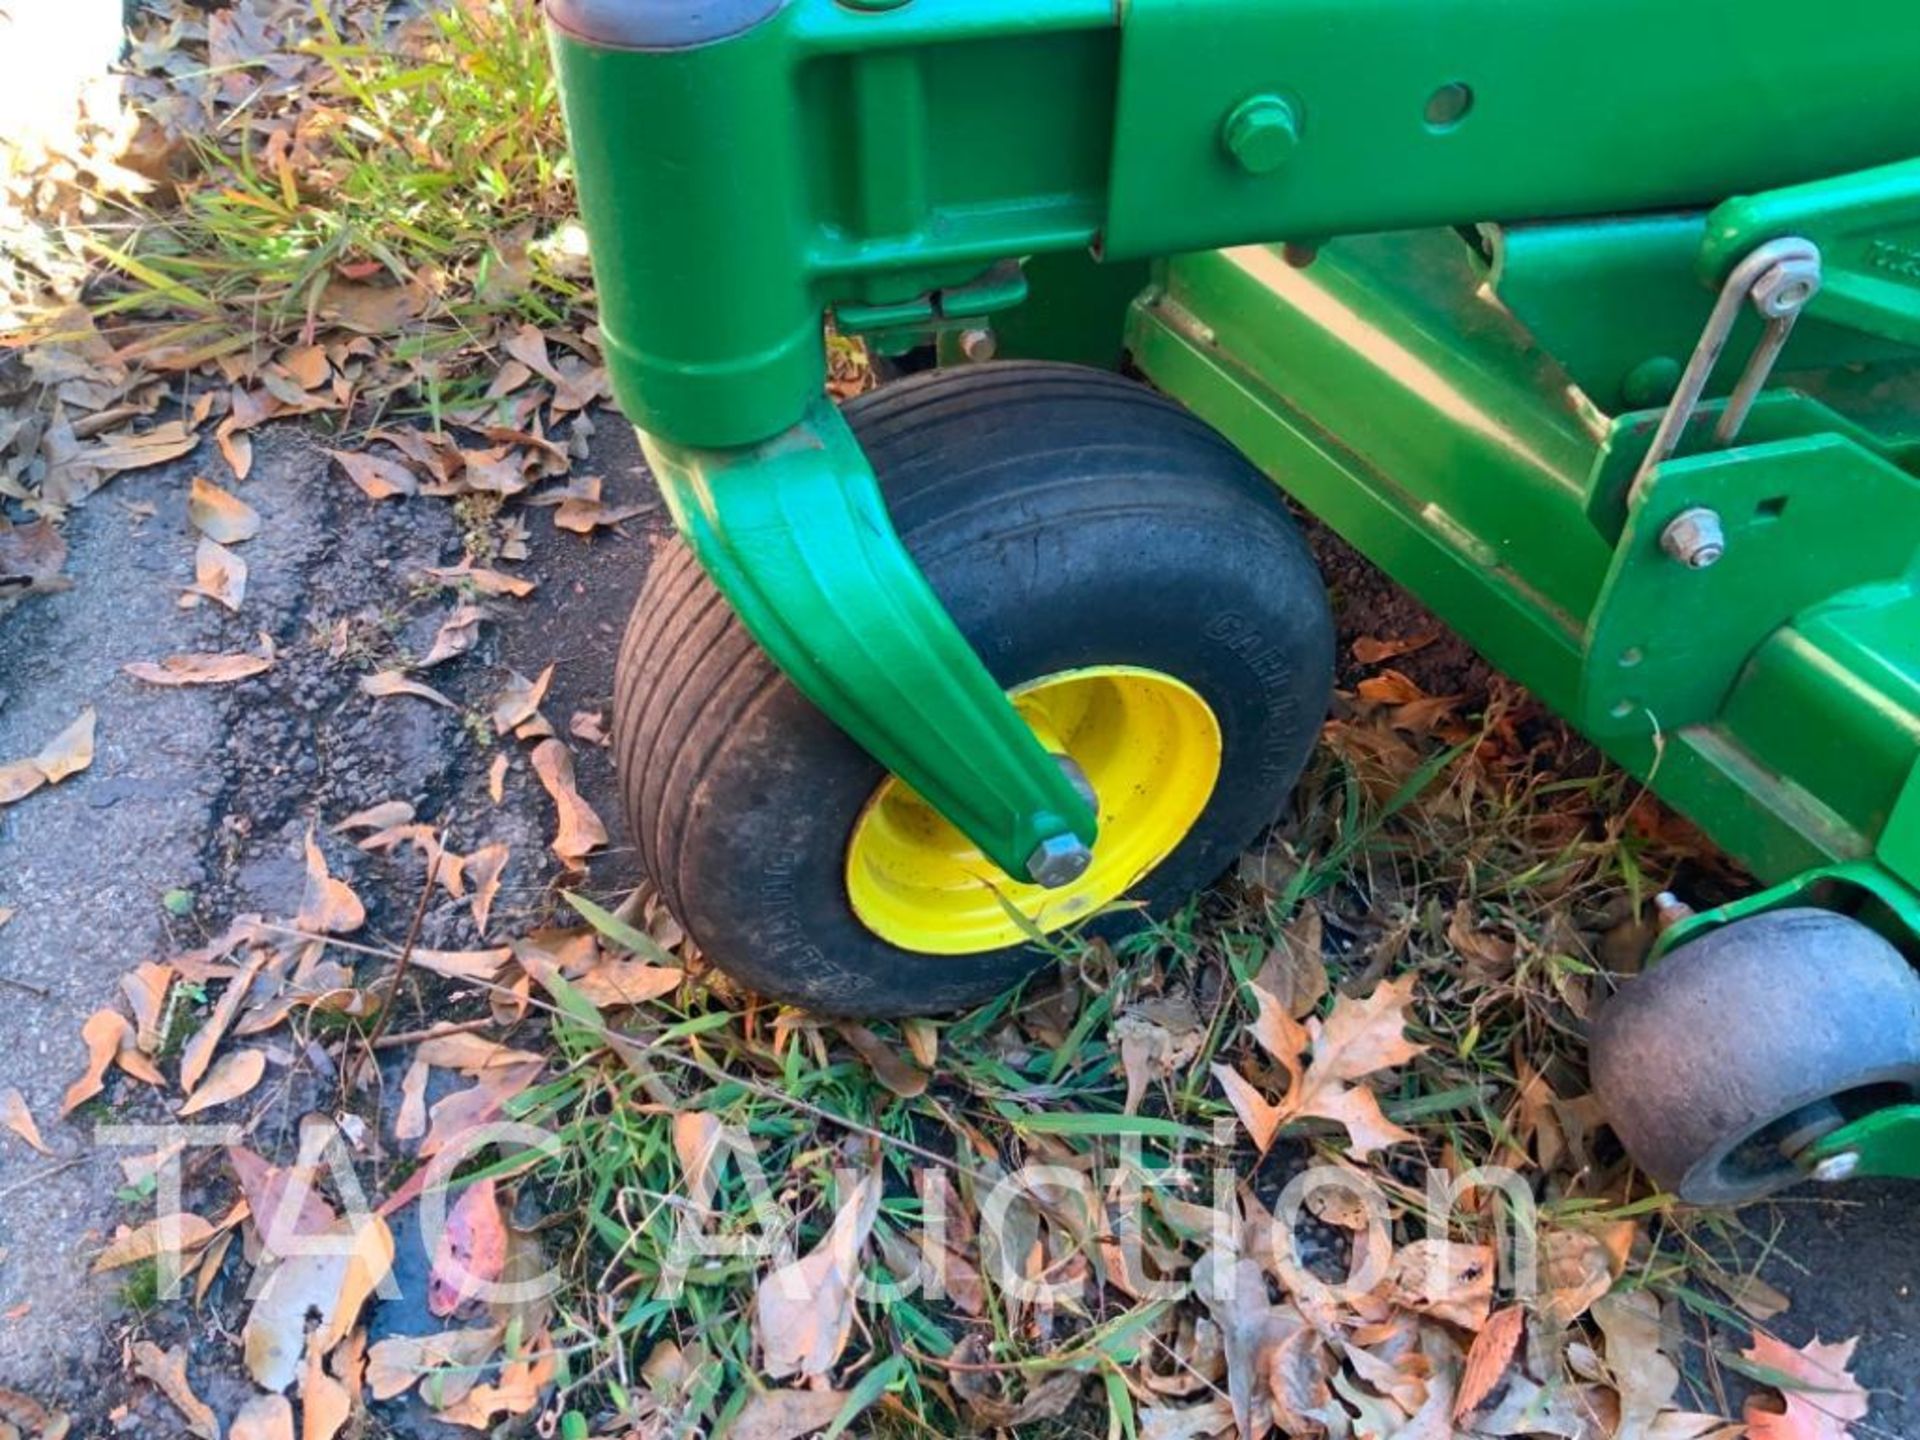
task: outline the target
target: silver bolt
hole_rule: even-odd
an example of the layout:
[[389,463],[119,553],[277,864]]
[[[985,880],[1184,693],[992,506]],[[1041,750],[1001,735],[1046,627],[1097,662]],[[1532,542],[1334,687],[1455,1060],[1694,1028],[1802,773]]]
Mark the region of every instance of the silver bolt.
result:
[[1811,1170],[1812,1179],[1825,1183],[1835,1183],[1847,1180],[1857,1172],[1861,1163],[1861,1155],[1855,1151],[1844,1151],[1819,1160]]
[[972,363],[982,363],[994,359],[997,353],[997,340],[992,330],[985,327],[976,327],[964,330],[959,337],[959,348],[965,359]]
[[1704,569],[1718,562],[1725,553],[1726,543],[1721,520],[1716,511],[1703,507],[1694,507],[1683,511],[1667,524],[1660,537],[1661,546],[1669,556],[1692,569]]
[[1664,891],[1655,896],[1654,903],[1655,917],[1658,928],[1663,932],[1682,921],[1693,917],[1695,910],[1671,892]]
[[1046,888],[1061,888],[1074,882],[1086,872],[1092,861],[1092,851],[1076,836],[1070,833],[1046,838],[1034,849],[1027,862],[1028,875],[1032,882]]

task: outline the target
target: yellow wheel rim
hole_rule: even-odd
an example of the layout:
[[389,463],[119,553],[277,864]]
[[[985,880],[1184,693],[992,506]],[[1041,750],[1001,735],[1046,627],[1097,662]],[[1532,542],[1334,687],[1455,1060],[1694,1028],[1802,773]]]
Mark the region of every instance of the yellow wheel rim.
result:
[[847,887],[853,911],[873,933],[898,947],[920,953],[957,955],[993,951],[1071,925],[1121,897],[1176,849],[1205,808],[1217,783],[1221,759],[1221,731],[1212,710],[1195,690],[1162,672],[1130,667],[1101,667],[1064,672],[1019,686],[1009,697],[1048,750],[1073,757],[1099,796],[1099,833],[1088,870],[1071,885],[1053,890],[1011,880],[909,787],[891,776],[875,792],[854,827],[847,855]]

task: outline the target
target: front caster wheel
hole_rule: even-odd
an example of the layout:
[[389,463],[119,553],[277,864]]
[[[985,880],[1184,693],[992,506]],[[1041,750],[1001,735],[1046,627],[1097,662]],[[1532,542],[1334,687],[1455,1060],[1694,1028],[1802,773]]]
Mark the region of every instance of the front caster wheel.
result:
[[1112,936],[1178,904],[1221,872],[1278,815],[1317,734],[1331,689],[1332,633],[1324,590],[1308,551],[1270,484],[1206,426],[1148,390],[1112,376],[1058,365],[1002,364],[913,378],[851,403],[845,414],[872,462],[899,533],[961,629],[1050,749],[1071,757],[1097,794],[1101,831],[1086,873],[1057,890],[1012,882],[804,699],[757,647],[683,546],[672,544],[653,564],[619,656],[614,727],[629,820],[645,866],[681,923],[712,961],[763,994],[830,1014],[884,1016],[953,1010],[993,997],[1048,959],[1032,938],[1084,923],[1084,933]]
[[1629,983],[1601,1012],[1592,1036],[1591,1065],[1595,1095],[1630,1156],[1659,1184],[1692,1204],[1734,1205],[1758,1198],[1804,1178],[1794,1155],[1822,1135],[1885,1104],[1906,1102],[1920,1092],[1920,976],[1884,938],[1854,920],[1816,909],[1785,909],[1733,922],[1679,948],[1646,975]]

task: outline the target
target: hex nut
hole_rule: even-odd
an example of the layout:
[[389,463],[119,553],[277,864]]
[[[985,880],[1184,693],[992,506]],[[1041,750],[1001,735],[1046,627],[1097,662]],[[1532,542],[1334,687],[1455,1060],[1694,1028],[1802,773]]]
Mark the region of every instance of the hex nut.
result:
[[1031,882],[1047,888],[1056,889],[1073,883],[1085,873],[1092,861],[1092,852],[1076,835],[1067,834],[1046,838],[1034,850],[1026,863]]
[[1667,524],[1660,537],[1661,547],[1670,557],[1691,569],[1704,569],[1718,562],[1725,554],[1726,542],[1721,519],[1715,511],[1704,507],[1693,507],[1683,511]]

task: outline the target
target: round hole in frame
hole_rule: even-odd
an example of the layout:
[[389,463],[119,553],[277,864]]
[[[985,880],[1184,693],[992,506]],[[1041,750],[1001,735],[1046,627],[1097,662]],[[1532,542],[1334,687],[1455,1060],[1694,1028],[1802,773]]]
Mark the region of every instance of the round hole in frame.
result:
[[1472,110],[1475,96],[1472,88],[1464,82],[1454,81],[1440,86],[1429,96],[1424,109],[1424,120],[1431,130],[1443,133],[1457,128]]

